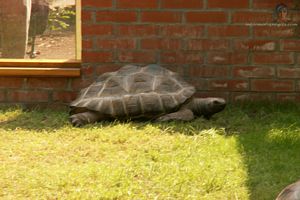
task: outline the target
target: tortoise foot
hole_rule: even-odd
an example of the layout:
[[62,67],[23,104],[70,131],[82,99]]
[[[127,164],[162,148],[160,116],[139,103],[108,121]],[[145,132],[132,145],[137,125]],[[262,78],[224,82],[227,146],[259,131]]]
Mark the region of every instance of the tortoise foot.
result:
[[194,115],[192,111],[188,109],[182,109],[176,112],[165,115],[162,116],[157,119],[156,121],[161,122],[166,122],[175,120],[176,121],[190,121],[194,119]]
[[77,127],[81,127],[82,126],[90,123],[94,123],[103,119],[102,115],[99,114],[99,113],[91,111],[87,111],[87,112],[80,113],[71,115],[69,119],[73,126]]
[[69,117],[69,120],[74,127],[80,127],[84,125],[86,123],[81,122],[83,121],[79,119],[76,115],[73,115]]

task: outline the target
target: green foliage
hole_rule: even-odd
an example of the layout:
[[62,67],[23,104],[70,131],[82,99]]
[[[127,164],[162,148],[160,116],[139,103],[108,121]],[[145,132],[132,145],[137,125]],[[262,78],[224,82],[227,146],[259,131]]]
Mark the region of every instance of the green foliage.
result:
[[257,200],[274,199],[283,187],[299,178],[300,153],[300,110],[298,105],[290,104],[247,104],[228,106],[225,111],[218,114],[208,121],[201,118],[189,123],[177,122],[166,123],[134,122],[123,123],[117,122],[104,122],[86,126],[82,128],[74,128],[69,124],[67,113],[47,110],[38,110],[26,112],[18,108],[0,109],[0,197],[4,199],[145,199],[202,199],[206,200],[225,199]]
[[52,9],[50,9],[50,10],[48,22],[48,26],[49,30],[59,30],[68,29],[72,23],[75,23],[75,16],[76,14],[74,10],[70,8],[64,8],[56,7]]

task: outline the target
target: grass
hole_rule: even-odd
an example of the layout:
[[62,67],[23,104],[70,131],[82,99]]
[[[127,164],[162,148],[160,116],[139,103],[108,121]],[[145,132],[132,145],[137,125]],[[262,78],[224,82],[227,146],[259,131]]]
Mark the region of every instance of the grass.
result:
[[293,104],[249,104],[228,106],[225,111],[216,115],[209,121],[198,119],[189,123],[181,123],[177,122],[165,123],[130,122],[126,123],[112,122],[105,122],[86,126],[82,128],[73,128],[68,122],[68,116],[66,112],[62,112],[46,110],[38,110],[27,112],[19,108],[4,108],[0,110],[0,199],[148,199],[195,199],[213,200],[217,199],[262,200],[274,199],[283,187],[300,178],[300,106]]

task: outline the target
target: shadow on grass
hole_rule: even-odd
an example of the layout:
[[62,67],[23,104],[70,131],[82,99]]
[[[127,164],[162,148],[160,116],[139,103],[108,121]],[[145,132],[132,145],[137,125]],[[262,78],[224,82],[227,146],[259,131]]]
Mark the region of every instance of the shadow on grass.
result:
[[15,107],[1,107],[0,112],[1,117],[0,120],[0,126],[2,129],[9,130],[23,129],[24,130],[33,130],[37,131],[42,130],[47,130],[49,131],[56,130],[64,126],[68,123],[68,116],[67,112],[55,110],[55,111],[48,109],[40,109],[38,108],[30,110],[26,110],[19,107]]
[[[192,122],[184,123],[180,122],[162,123],[152,124],[162,130],[168,129],[168,133],[191,135],[201,134],[201,130],[214,129],[218,134],[222,134],[226,137],[234,137],[237,139],[238,149],[243,159],[244,164],[248,174],[248,179],[246,183],[249,193],[250,200],[270,200],[275,198],[284,187],[300,178],[300,106],[295,104],[287,103],[283,104],[257,103],[250,103],[234,106],[230,106],[223,112],[215,115],[212,119],[208,121],[200,118]],[[142,129],[144,124],[139,124]]]
[[[250,195],[250,200],[267,200],[275,199],[279,192],[287,185],[299,179],[300,175],[300,112],[299,105],[291,104],[285,103],[287,104],[264,104],[258,105],[249,104],[240,107],[238,112],[244,112],[242,115],[238,114],[235,120],[233,116],[234,123],[239,123],[244,124],[241,130],[235,130],[241,133],[236,135],[238,141],[240,154],[242,155],[245,166],[248,171],[248,178],[247,185]],[[233,124],[234,128],[240,127]]]
[[299,171],[300,162],[299,151],[300,153],[299,141],[292,141],[292,139],[278,139],[278,141],[272,141],[269,135],[269,131],[265,130],[266,131],[259,134],[251,135],[239,136],[240,153],[243,155],[244,163],[248,171],[248,179],[247,184],[250,194],[250,199],[253,200],[275,199],[278,194],[284,187],[300,178],[300,169]]

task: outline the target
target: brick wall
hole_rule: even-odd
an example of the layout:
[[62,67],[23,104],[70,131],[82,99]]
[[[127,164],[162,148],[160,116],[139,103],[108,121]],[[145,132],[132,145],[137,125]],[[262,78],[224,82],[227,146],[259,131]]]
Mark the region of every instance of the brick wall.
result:
[[55,108],[61,108],[68,104],[72,100],[77,97],[78,85],[79,79],[62,78],[58,78],[54,77],[53,78],[41,77],[0,77],[0,103],[5,105],[10,104],[20,104],[30,108],[32,106],[40,105],[41,106],[49,106]]
[[[277,0],[153,0],[134,1],[130,0],[84,0],[82,14],[83,24],[83,79],[87,80],[104,72],[114,70],[127,63],[145,64],[150,63],[158,63],[182,74],[188,81],[196,86],[198,90],[197,96],[220,96],[230,100],[255,99],[300,100],[300,67],[300,49],[299,30],[293,26],[262,26],[262,23],[274,23],[274,8],[279,3],[286,3],[290,9],[295,8],[294,1],[290,0],[281,1]],[[300,11],[290,10],[291,23],[298,22],[300,18]],[[255,25],[250,26],[246,23],[260,23],[261,26]]]
[[[126,64],[133,63],[140,65],[151,63],[157,63],[178,72],[198,88],[197,96],[219,96],[231,101],[250,99],[258,100],[269,99],[300,101],[300,80],[300,52],[299,27],[293,26],[276,26],[262,25],[262,23],[273,23],[274,9],[278,3],[286,3],[290,9],[295,9],[295,0],[139,0],[82,0],[82,36],[83,52],[82,76],[80,79],[28,78],[15,79],[7,78],[0,80],[0,88],[11,88],[0,94],[0,100],[23,102],[68,102],[74,99],[79,89],[91,83],[98,75],[108,71],[113,71]],[[289,10],[292,23],[298,23],[300,19],[300,10]],[[260,26],[254,25],[250,26],[246,23],[260,23]]]

